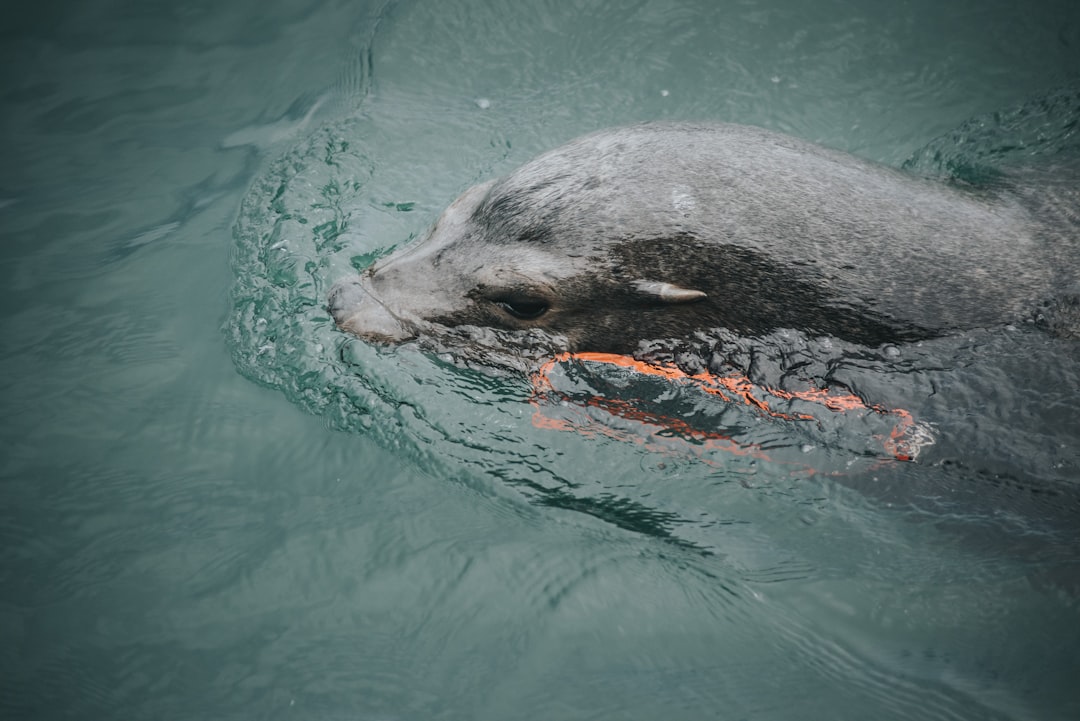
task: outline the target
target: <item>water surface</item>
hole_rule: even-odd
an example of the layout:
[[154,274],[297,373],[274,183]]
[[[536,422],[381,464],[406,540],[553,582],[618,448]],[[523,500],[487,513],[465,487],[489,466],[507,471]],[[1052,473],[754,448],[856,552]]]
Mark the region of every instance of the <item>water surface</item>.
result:
[[[1080,64],[1080,16],[1074,2],[1007,3],[503,2],[38,3],[8,15],[0,32],[1,377],[3,381],[0,530],[0,712],[5,718],[482,719],[1076,718],[1080,713],[1078,520],[1077,375],[1075,346],[1027,329],[985,331],[901,353],[911,372],[878,373],[877,357],[849,357],[845,379],[879,401],[916,410],[938,440],[916,463],[859,466],[842,477],[800,473],[721,451],[705,457],[534,427],[526,380],[465,371],[418,352],[378,350],[343,338],[319,309],[328,283],[423,230],[458,192],[569,138],[603,126],[652,119],[710,119],[762,125],[895,165],[956,126],[1075,85]],[[812,466],[842,468],[865,455],[849,426],[826,438],[742,416],[724,418]]]

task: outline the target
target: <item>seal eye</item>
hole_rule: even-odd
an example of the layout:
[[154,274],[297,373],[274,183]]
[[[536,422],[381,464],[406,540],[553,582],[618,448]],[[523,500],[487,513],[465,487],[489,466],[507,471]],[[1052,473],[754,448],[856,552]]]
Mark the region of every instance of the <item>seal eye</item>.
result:
[[505,299],[494,301],[501,307],[514,317],[523,320],[533,320],[540,317],[548,311],[549,307],[547,303],[541,300],[521,299]]

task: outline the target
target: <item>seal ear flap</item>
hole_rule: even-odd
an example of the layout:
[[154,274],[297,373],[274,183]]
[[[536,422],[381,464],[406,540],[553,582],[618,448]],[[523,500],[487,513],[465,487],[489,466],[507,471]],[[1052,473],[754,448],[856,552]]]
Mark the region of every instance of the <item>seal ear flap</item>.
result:
[[680,287],[666,282],[635,280],[630,283],[635,291],[640,295],[665,303],[678,304],[694,302],[706,298],[707,294],[699,290]]

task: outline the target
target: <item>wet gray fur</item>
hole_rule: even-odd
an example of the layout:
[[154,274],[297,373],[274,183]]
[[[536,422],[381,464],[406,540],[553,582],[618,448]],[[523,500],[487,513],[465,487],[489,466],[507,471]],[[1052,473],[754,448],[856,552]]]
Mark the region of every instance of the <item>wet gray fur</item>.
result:
[[923,179],[798,139],[757,128],[723,124],[654,123],[592,133],[542,155],[502,178],[469,189],[444,212],[427,236],[381,261],[358,278],[343,280],[330,293],[330,309],[341,328],[375,341],[396,342],[463,329],[542,330],[553,350],[632,352],[642,340],[682,337],[720,327],[751,335],[786,327],[869,345],[925,338],[960,329],[1024,321],[1037,315],[1039,304],[1078,277],[1077,210],[1044,214],[1038,192],[975,191]]

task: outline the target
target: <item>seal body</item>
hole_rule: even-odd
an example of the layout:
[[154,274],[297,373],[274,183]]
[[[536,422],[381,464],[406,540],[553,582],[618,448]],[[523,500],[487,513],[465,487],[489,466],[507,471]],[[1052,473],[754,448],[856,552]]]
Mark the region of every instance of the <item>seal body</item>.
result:
[[329,293],[329,308],[340,327],[365,339],[394,343],[430,337],[502,347],[517,340],[555,350],[631,353],[643,340],[685,337],[720,328],[753,335],[785,327],[871,345],[930,337],[953,330],[1015,321],[1027,315],[1060,276],[1060,249],[1051,248],[1056,232],[1043,226],[1019,197],[1003,192],[975,192],[916,177],[814,144],[758,128],[725,124],[657,123],[600,131],[549,151],[502,178],[470,188],[447,208],[425,237],[379,261],[360,276],[339,282]]

